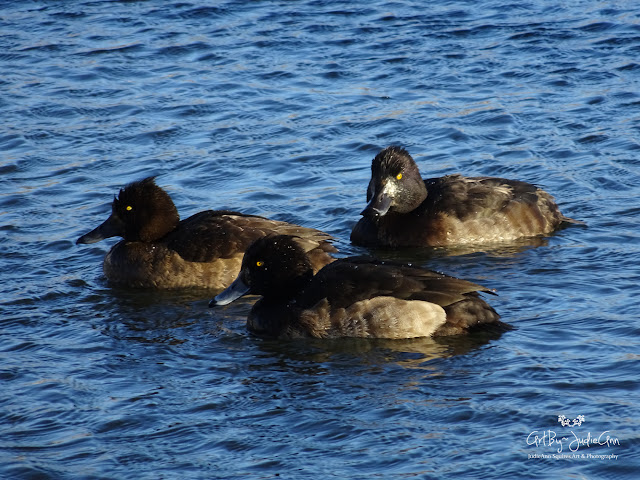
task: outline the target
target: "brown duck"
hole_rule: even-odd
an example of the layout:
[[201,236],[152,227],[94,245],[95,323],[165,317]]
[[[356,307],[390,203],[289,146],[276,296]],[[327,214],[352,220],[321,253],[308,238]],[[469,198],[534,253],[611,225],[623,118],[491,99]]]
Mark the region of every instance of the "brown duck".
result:
[[111,215],[103,224],[78,239],[76,244],[91,244],[112,236],[124,238],[110,249],[105,258],[103,266],[105,275],[110,282],[118,285],[161,289],[187,287],[201,287],[221,290],[231,284],[240,267],[245,250],[254,240],[269,234],[286,234],[295,235],[301,248],[309,254],[314,271],[335,259],[329,254],[336,251],[330,242],[331,237],[321,231],[267,218],[230,211],[212,210],[203,211],[181,221],[177,210],[170,196],[150,177],[125,186],[113,201]]
[[499,314],[478,295],[491,290],[474,283],[417,267],[383,262],[366,257],[356,257],[340,259],[323,267],[315,276],[309,256],[293,237],[280,235],[263,237],[252,244],[245,253],[239,276],[230,286],[211,301],[210,307],[225,305],[246,294],[262,295],[252,308],[247,321],[247,329],[256,335],[280,338],[312,337],[317,338],[354,337],[395,339],[464,334],[476,328],[489,327],[504,329],[510,328],[499,320]]
[[523,237],[529,237],[548,234],[564,224],[581,222],[566,217],[561,213],[552,196],[534,185],[521,181],[490,177],[465,177],[458,174],[423,180],[416,164],[407,151],[401,147],[391,146],[381,151],[372,162],[372,174],[367,193],[368,204],[351,234],[351,241],[356,245],[372,247],[402,247],[441,246],[511,241]]

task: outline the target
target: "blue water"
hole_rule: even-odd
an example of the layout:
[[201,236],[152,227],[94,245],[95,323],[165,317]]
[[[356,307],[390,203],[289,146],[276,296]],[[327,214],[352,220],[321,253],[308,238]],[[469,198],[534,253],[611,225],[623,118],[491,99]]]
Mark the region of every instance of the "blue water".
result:
[[[239,2],[49,1],[2,2],[0,6],[0,274],[0,477],[9,479],[340,478],[635,478],[640,465],[640,287],[640,12],[633,2],[452,0],[429,2],[263,1]],[[413,154],[425,177],[457,172],[518,178],[540,185],[555,195],[564,213],[588,224],[560,231],[539,244],[527,241],[484,251],[428,250],[386,254],[481,283],[499,291],[489,301],[515,329],[500,336],[393,342],[274,342],[249,337],[244,327],[248,301],[211,311],[207,291],[143,292],[109,287],[100,266],[113,241],[77,247],[74,240],[106,219],[113,194],[125,183],[151,175],[171,193],[183,217],[208,208],[229,208],[320,228],[334,235],[342,254],[363,253],[347,240],[363,206],[372,156],[390,144],[401,144]],[[581,425],[562,426],[559,414],[574,422]],[[572,452],[574,438],[587,440]]]

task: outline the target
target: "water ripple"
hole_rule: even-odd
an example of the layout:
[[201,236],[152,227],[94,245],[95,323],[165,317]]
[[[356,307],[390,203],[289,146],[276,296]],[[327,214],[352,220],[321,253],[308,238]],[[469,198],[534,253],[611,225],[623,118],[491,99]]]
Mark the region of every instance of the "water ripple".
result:
[[[6,478],[208,478],[259,477],[420,478],[554,477],[634,478],[634,460],[639,452],[636,368],[640,315],[636,191],[640,185],[637,54],[640,42],[637,14],[628,5],[592,3],[437,2],[433,5],[328,1],[220,3],[166,2],[14,2],[5,6],[0,20],[4,130],[0,135],[0,251],[3,283],[0,289],[1,473]],[[109,287],[100,266],[114,239],[80,249],[73,240],[106,219],[114,193],[125,183],[153,174],[169,190],[183,217],[208,208],[229,208],[317,227],[333,234],[342,254],[371,253],[349,244],[348,236],[364,205],[372,157],[390,143],[408,147],[425,177],[455,173],[519,178],[540,185],[555,196],[564,213],[587,223],[540,239],[469,249],[438,249],[372,253],[437,269],[498,289],[489,301],[514,329],[502,335],[404,341],[272,342],[251,337],[244,326],[253,298],[217,311],[207,309],[207,291],[141,292]],[[618,460],[561,460],[528,458],[533,453],[553,454],[555,449],[525,443],[531,430],[560,430],[557,415],[585,416],[584,432],[610,431],[622,445],[580,451],[619,454]]]

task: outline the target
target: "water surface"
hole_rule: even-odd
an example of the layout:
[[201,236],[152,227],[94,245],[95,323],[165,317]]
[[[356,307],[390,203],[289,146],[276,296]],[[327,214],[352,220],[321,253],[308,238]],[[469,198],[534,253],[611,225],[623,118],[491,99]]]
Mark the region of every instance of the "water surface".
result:
[[[640,465],[638,360],[640,333],[640,206],[640,13],[627,2],[528,2],[462,1],[413,2],[265,1],[251,2],[36,1],[3,3],[0,7],[0,102],[4,118],[0,136],[0,379],[0,475],[4,478],[351,478],[487,478],[496,477],[633,478]],[[500,295],[488,300],[515,329],[499,336],[401,341],[273,342],[250,337],[243,328],[249,301],[210,311],[208,291],[142,292],[110,287],[101,273],[102,258],[116,240],[76,247],[74,240],[106,219],[114,193],[128,182],[152,175],[170,192],[184,218],[206,208],[229,208],[320,228],[334,235],[342,254],[363,253],[347,241],[364,203],[371,159],[382,147],[401,144],[411,152],[426,177],[456,172],[517,178],[537,184],[555,195],[564,213],[589,225],[564,229],[548,238],[474,251],[453,249],[374,253],[411,261],[495,288]],[[572,453],[571,439],[601,436],[603,445],[583,445]],[[560,414],[577,425],[561,426]]]

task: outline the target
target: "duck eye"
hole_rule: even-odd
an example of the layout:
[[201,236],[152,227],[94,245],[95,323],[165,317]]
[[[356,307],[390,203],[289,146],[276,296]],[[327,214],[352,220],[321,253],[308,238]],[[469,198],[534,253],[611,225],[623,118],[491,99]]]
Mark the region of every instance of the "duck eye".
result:
[[398,180],[401,180],[403,177],[402,173],[398,173],[395,178]]
[[256,266],[261,267],[265,264],[264,263],[263,261],[257,261],[256,264]]
[[126,210],[129,211],[130,211],[134,208],[132,206],[128,205],[127,207],[126,205]]

